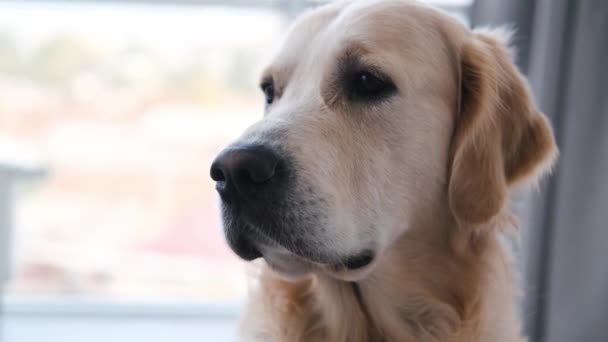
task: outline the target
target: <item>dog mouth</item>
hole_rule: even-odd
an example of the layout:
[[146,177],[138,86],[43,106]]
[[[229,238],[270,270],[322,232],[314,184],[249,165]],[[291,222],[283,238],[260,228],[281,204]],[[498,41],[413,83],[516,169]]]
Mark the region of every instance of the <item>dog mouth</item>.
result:
[[331,242],[319,236],[315,236],[315,232],[330,230],[326,229],[318,229],[327,223],[316,218],[324,215],[309,209],[308,214],[302,215],[301,207],[299,216],[285,203],[279,207],[273,207],[271,211],[263,208],[256,210],[250,206],[244,206],[224,202],[222,207],[224,216],[224,232],[230,248],[241,258],[247,261],[263,258],[270,267],[278,273],[290,279],[295,279],[315,271],[322,271],[331,275],[338,274],[348,276],[369,268],[376,258],[376,254],[373,249],[363,248],[346,253],[336,251]]
[[355,281],[360,279],[367,274],[373,263],[374,258],[370,252],[365,252],[348,258],[343,262],[320,263],[311,261],[289,252],[279,251],[263,251],[262,253],[265,261],[271,269],[288,280],[297,280],[314,272],[319,271],[339,279],[350,281]]
[[348,258],[342,263],[339,265],[349,270],[357,270],[365,267],[372,263],[374,259],[374,253],[370,250],[364,250],[364,251]]
[[367,274],[367,271],[375,261],[375,254],[371,249],[366,249],[361,252],[345,257],[328,258],[327,260],[322,260],[318,258],[310,258],[300,251],[296,252],[290,250],[273,241],[271,242],[267,241],[264,243],[259,243],[252,248],[256,249],[259,257],[263,258],[270,267],[273,270],[289,280],[296,280],[315,271],[320,271],[345,280],[357,280],[363,274]]

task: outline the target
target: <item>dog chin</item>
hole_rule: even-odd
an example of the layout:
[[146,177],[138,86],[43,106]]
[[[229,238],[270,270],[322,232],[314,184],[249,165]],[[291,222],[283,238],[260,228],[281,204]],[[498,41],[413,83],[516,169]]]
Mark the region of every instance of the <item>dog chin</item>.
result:
[[281,251],[271,251],[267,250],[262,252],[264,258],[269,267],[278,275],[282,278],[289,281],[297,281],[307,276],[313,272],[315,265],[310,262],[305,260],[290,253]]

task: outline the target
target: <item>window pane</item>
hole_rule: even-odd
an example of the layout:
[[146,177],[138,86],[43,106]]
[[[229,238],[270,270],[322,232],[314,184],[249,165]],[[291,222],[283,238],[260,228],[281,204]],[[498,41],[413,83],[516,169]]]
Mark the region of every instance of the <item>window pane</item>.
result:
[[13,275],[8,287],[9,293],[28,295],[81,295],[165,299],[187,298],[225,300],[243,297],[245,282],[241,264],[225,246],[220,228],[217,201],[208,173],[210,162],[218,150],[262,114],[263,101],[256,88],[257,68],[261,59],[286,24],[279,13],[271,10],[194,6],[58,3],[2,3],[0,9],[0,154],[16,166],[34,165],[43,171],[43,176],[20,187],[14,205],[15,242]]

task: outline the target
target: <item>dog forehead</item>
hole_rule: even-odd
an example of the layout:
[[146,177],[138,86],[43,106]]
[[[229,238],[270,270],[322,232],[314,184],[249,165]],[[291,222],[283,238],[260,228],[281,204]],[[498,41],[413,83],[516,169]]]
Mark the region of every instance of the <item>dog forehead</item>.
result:
[[438,13],[429,6],[414,1],[376,0],[367,1],[348,1],[335,3],[314,9],[303,15],[295,22],[272,62],[270,70],[281,72],[287,72],[302,64],[306,60],[316,65],[324,63],[326,59],[335,57],[347,47],[351,45],[365,46],[371,51],[378,53],[384,50],[400,49],[404,57],[410,47],[412,52],[420,54],[424,50],[431,50],[440,44],[435,44],[436,30],[434,23]]
[[356,1],[342,9],[338,15],[331,21],[322,33],[322,45],[344,48],[345,44],[355,43],[365,46],[370,50],[375,52],[390,51],[397,51],[406,58],[409,53],[431,52],[442,47],[440,36],[441,24],[445,18],[435,9],[425,4],[412,1],[370,0],[368,1]]
[[290,73],[303,56],[306,56],[318,49],[314,49],[313,46],[318,40],[320,33],[326,29],[328,25],[338,14],[341,8],[338,4],[332,3],[309,11],[298,17],[285,36],[277,51],[276,50],[268,69],[272,73]]

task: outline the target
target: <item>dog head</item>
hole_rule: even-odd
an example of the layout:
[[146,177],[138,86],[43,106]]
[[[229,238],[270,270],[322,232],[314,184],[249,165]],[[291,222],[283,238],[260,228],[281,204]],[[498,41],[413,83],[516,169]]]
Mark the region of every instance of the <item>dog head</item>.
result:
[[495,34],[471,31],[438,10],[415,2],[385,0],[332,4],[309,12],[295,23],[281,48],[262,76],[260,85],[266,100],[264,117],[221,153],[212,164],[211,173],[221,197],[225,234],[230,247],[241,257],[247,260],[263,257],[271,267],[284,276],[294,278],[319,270],[341,279],[356,280],[366,276],[389,246],[424,216],[432,215],[442,202],[458,223],[465,225],[477,225],[491,220],[505,205],[509,187],[519,181],[533,179],[550,165],[555,149],[551,130],[543,115],[536,110],[529,96],[526,83],[512,63],[506,46]]

